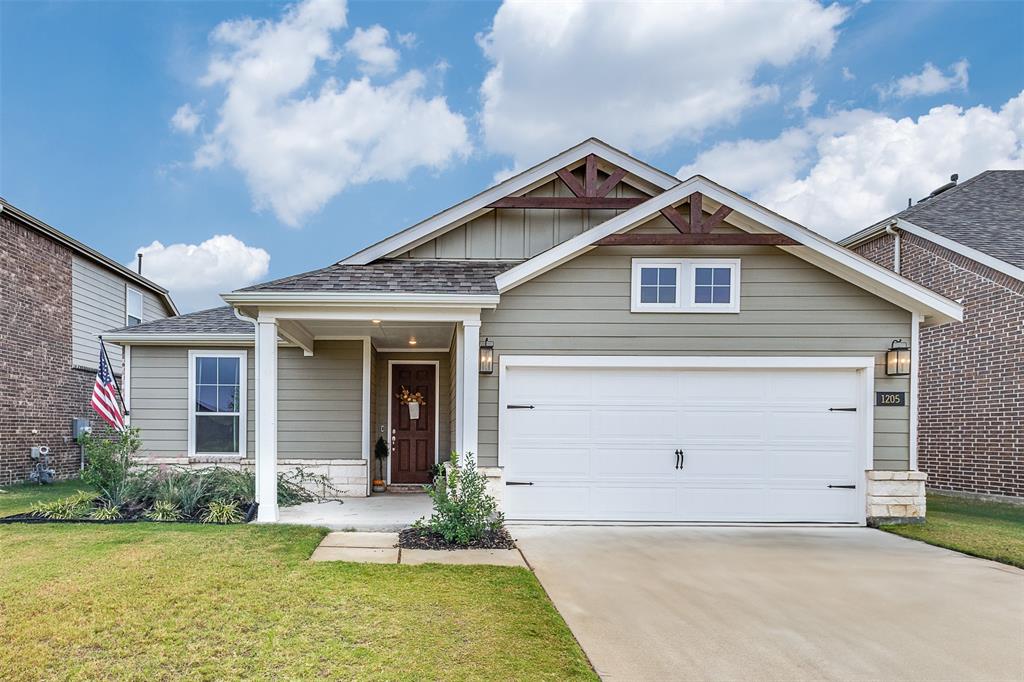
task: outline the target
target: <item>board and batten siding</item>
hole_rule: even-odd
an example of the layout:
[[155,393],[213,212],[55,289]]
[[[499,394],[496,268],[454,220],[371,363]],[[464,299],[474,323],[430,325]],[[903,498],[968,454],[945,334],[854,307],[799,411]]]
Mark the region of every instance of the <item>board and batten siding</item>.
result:
[[[318,341],[312,357],[304,357],[300,348],[280,347],[278,360],[278,459],[362,459],[362,341]],[[140,428],[143,442],[140,454],[160,456],[185,456],[188,450],[188,347],[136,345],[132,348],[130,405],[132,425]],[[247,457],[255,454],[255,355],[253,347],[247,347]],[[202,348],[197,350],[214,352],[218,349]]]
[[[551,209],[511,209],[501,208],[492,210],[410,250],[399,257],[418,259],[503,259],[518,260],[532,257],[597,225],[622,212],[617,210]],[[573,196],[561,180],[553,180],[529,192],[526,196]],[[619,197],[647,197],[643,191],[621,182],[608,196]]]
[[[909,378],[886,378],[884,370],[884,353],[894,338],[911,339],[911,313],[774,247],[599,247],[502,294],[497,309],[482,312],[481,338],[488,337],[495,345],[496,364],[502,355],[756,355],[872,356],[876,359],[875,390],[909,391]],[[741,313],[630,313],[631,258],[635,257],[741,258]],[[877,469],[902,470],[909,468],[909,409],[905,407],[876,407],[874,425],[874,460]],[[484,466],[497,466],[498,375],[480,378],[479,461]]]
[[[95,369],[98,363],[100,334],[126,325],[126,286],[130,286],[143,294],[143,323],[168,317],[168,313],[163,304],[151,291],[138,286],[112,271],[77,255],[72,256],[72,364],[77,367]],[[107,344],[107,350],[114,372],[121,373],[122,348],[116,344]]]

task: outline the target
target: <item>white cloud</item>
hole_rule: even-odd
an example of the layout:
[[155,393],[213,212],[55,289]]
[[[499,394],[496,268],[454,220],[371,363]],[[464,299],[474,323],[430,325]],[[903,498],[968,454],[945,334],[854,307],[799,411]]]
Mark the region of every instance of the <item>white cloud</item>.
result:
[[180,106],[172,117],[170,123],[173,129],[180,132],[188,134],[193,134],[201,122],[201,116],[194,110],[190,104],[187,103]]
[[412,49],[416,47],[418,43],[418,38],[416,34],[411,32],[406,33],[400,33],[396,34],[396,41],[403,47],[407,49]]
[[851,81],[856,79],[855,75],[848,67],[844,66],[842,69],[841,74],[844,81]]
[[470,147],[465,117],[450,110],[444,97],[426,95],[427,79],[420,71],[410,70],[385,83],[371,83],[368,77],[343,81],[320,73],[341,57],[332,35],[347,26],[344,0],[308,0],[286,9],[279,21],[245,19],[221,23],[210,36],[216,50],[202,84],[224,89],[217,125],[195,153],[194,166],[202,168],[228,163],[244,175],[257,208],[269,207],[282,222],[295,227],[350,185],[383,180],[403,180],[416,167],[439,169],[468,154]]
[[[232,235],[216,235],[199,244],[175,244],[165,245],[157,240],[135,251],[143,254],[143,273],[146,277],[167,288],[182,312],[224,305],[218,295],[250,284],[265,276],[269,270],[270,255],[262,248],[250,247]],[[134,262],[128,265],[134,269]]]
[[633,151],[648,150],[681,138],[696,136],[709,127],[731,123],[747,108],[778,98],[777,88],[756,78],[761,67],[783,67],[803,57],[822,57],[830,53],[847,10],[835,4],[826,7],[810,0],[788,3],[743,3],[507,2],[500,7],[488,32],[477,39],[491,67],[481,88],[483,132],[490,151],[511,155],[518,166],[541,159],[592,134]]
[[808,82],[803,85],[794,102],[793,106],[800,109],[805,115],[812,106],[817,102],[818,96],[812,84]]
[[356,28],[354,34],[345,45],[346,50],[356,56],[361,62],[359,67],[362,72],[371,75],[387,75],[396,72],[400,54],[393,48],[388,45],[389,33],[385,28],[379,25],[374,25],[366,29]]
[[875,86],[882,99],[893,97],[900,98],[908,98],[916,96],[929,96],[955,90],[966,91],[968,84],[968,75],[969,63],[965,58],[950,66],[948,76],[930,62],[926,63],[920,73],[907,75],[891,82],[885,86]]
[[862,110],[840,112],[826,118],[810,119],[804,126],[784,131],[778,138],[767,140],[745,140],[721,144],[699,155],[693,163],[678,170],[680,178],[701,173],[829,237],[839,238],[905,208],[909,197],[916,201],[957,172],[963,180],[991,168],[1024,168],[1024,90],[996,111],[982,105],[967,109],[945,104],[916,118],[893,119],[881,113]]

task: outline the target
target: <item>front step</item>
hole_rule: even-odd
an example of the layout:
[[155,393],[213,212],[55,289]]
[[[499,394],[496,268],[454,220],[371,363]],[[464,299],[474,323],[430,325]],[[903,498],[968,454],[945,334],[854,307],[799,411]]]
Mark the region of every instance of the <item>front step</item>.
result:
[[387,492],[390,493],[408,494],[417,493],[424,493],[423,484],[389,484],[387,487]]

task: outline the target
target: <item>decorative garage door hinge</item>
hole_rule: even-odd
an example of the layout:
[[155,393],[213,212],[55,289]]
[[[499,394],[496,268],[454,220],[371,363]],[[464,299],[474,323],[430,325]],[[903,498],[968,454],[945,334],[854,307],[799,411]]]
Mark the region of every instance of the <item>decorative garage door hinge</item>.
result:
[[854,407],[834,407],[829,409],[829,411],[836,412],[856,412],[858,408]]
[[535,409],[535,405],[508,404],[506,409]]

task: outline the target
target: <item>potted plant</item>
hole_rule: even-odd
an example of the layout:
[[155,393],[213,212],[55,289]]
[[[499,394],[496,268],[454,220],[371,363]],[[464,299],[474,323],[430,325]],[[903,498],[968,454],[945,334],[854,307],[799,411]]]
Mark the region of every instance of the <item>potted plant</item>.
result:
[[376,441],[374,454],[378,464],[378,470],[379,478],[372,481],[373,487],[373,492],[386,492],[386,483],[384,479],[384,460],[388,457],[389,451],[383,436]]

